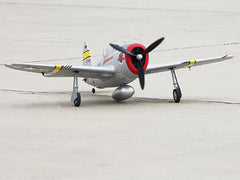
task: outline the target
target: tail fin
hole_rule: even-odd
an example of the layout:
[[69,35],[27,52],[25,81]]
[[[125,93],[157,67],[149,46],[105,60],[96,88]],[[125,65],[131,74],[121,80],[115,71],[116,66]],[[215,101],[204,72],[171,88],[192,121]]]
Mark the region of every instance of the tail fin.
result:
[[91,54],[89,48],[88,47],[88,43],[86,42],[84,42],[83,49],[83,65],[86,66],[91,66],[92,64],[91,58]]

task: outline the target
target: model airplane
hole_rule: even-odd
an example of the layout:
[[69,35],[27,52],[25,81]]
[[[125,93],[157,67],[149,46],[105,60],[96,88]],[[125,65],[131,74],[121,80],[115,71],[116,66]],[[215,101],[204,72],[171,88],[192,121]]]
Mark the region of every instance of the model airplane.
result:
[[126,100],[132,96],[135,91],[133,87],[127,85],[138,77],[139,79],[141,88],[144,89],[145,79],[145,74],[156,73],[166,71],[171,71],[174,89],[173,92],[173,98],[176,103],[180,102],[182,95],[181,90],[176,75],[175,70],[183,68],[219,62],[232,58],[233,57],[227,55],[219,57],[196,60],[189,60],[172,63],[168,63],[157,65],[148,65],[149,59],[149,53],[159,45],[165,38],[160,38],[147,47],[137,43],[128,45],[120,46],[116,44],[111,44],[103,58],[94,66],[92,65],[91,56],[87,43],[84,43],[83,52],[83,66],[61,65],[34,64],[32,63],[20,63],[6,64],[7,67],[19,70],[32,72],[36,73],[40,73],[44,76],[49,77],[74,77],[73,85],[73,89],[71,101],[73,102],[75,106],[80,106],[81,102],[81,96],[78,90],[78,77],[83,77],[85,82],[93,86],[92,93],[95,93],[95,88],[118,87],[113,91],[112,98],[118,101]]

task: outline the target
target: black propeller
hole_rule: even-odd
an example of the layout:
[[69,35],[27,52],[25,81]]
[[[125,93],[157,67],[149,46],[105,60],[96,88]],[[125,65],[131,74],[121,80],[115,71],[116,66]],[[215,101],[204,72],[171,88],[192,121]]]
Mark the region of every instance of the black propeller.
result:
[[144,65],[144,61],[142,61],[145,57],[146,53],[147,54],[157,47],[164,39],[164,37],[163,37],[150,44],[143,52],[136,54],[135,53],[128,50],[123,47],[116,44],[111,44],[110,42],[110,46],[119,51],[123,53],[131,56],[134,63],[135,64],[138,71],[138,75],[140,83],[141,88],[144,89],[145,80],[145,76],[143,67]]
[[131,56],[137,56],[134,54],[130,51],[121,46],[118,46],[120,45],[110,43],[110,46],[119,51],[123,53],[127,54]]
[[140,85],[143,90],[144,88],[145,80],[145,76],[143,66],[141,61],[138,63],[137,64],[138,73]]
[[157,47],[164,39],[164,37],[163,37],[159,39],[154,42],[148,46],[144,52],[144,54],[147,54]]

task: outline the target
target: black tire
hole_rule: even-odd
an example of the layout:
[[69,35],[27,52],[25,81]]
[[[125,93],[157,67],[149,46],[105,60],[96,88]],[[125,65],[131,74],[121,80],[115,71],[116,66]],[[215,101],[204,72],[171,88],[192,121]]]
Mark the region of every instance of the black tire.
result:
[[95,88],[92,88],[92,93],[95,93]]
[[182,94],[181,93],[180,89],[174,89],[173,92],[173,98],[175,102],[175,103],[179,103],[181,99]]
[[77,93],[77,97],[74,101],[74,105],[77,107],[79,107],[81,103],[81,97],[80,93]]

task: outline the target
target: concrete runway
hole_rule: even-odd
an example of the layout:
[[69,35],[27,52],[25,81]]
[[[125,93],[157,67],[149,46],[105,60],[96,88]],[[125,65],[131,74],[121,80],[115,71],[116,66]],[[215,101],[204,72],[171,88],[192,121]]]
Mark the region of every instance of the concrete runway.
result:
[[[193,1],[166,1],[162,0],[132,1],[123,0],[119,2],[107,0],[100,1],[54,0],[50,2],[45,0],[0,0],[0,114],[0,179],[57,179],[110,179],[177,179],[204,179],[240,179],[240,70],[240,53],[239,49],[240,41],[240,4],[238,0],[222,1],[213,0]],[[235,59],[225,62],[192,68],[190,72],[186,69],[176,71],[183,93],[181,104],[172,103],[172,82],[170,72],[146,76],[145,91],[140,90],[138,79],[131,84],[136,92],[132,99],[119,103],[114,102],[111,97],[112,89],[97,90],[96,94],[90,94],[91,87],[80,81],[80,90],[82,94],[82,107],[76,108],[69,102],[72,88],[72,78],[45,78],[40,75],[8,69],[2,64],[14,62],[30,62],[56,64],[81,64],[82,44],[84,40],[88,40],[93,56],[93,61],[97,62],[108,43],[115,42],[120,44],[138,42],[147,45],[163,35],[165,40],[150,56],[150,63],[155,63],[220,56],[226,54],[235,55]]]

